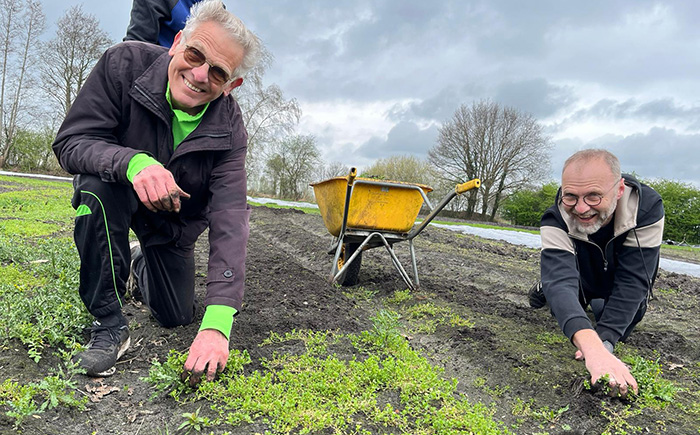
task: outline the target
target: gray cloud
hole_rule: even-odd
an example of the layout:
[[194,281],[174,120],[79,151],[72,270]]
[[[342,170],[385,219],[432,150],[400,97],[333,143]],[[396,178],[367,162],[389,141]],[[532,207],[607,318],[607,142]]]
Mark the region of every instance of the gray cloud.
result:
[[374,137],[363,144],[355,151],[355,154],[370,159],[376,159],[383,158],[395,155],[414,155],[420,158],[425,158],[430,148],[434,146],[438,135],[438,127],[432,126],[426,129],[420,129],[416,124],[404,121],[397,124],[390,130],[386,139]]
[[588,148],[604,148],[615,154],[620,160],[623,172],[635,172],[639,177],[647,179],[661,178],[691,182],[700,188],[700,159],[697,158],[700,141],[700,134],[679,134],[676,130],[655,127],[644,133],[640,133],[623,136],[615,135],[606,135],[585,143],[577,139],[564,139],[556,141],[554,154],[552,160],[554,170],[553,177],[558,180],[563,163],[566,158],[578,150]]
[[538,118],[547,117],[556,113],[560,110],[569,106],[576,101],[572,88],[568,86],[558,86],[550,84],[543,78],[538,78],[516,82],[509,82],[499,85],[496,90],[495,96],[494,100],[505,105],[514,107],[531,114]]

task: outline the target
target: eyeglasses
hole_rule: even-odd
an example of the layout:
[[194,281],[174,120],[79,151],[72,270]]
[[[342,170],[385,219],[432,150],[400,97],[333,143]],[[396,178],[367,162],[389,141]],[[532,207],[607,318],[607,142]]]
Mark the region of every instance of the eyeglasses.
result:
[[[583,197],[583,202],[590,207],[594,207],[599,205],[604,197],[608,193],[616,186],[618,185],[620,180],[617,180],[606,192],[602,194],[594,193],[589,193]],[[575,207],[579,201],[579,197],[575,195],[571,194],[565,194],[560,198],[560,203],[568,207]]]
[[230,80],[230,76],[224,69],[209,62],[204,54],[196,48],[188,45],[187,44],[183,54],[185,61],[193,67],[199,67],[205,63],[209,64],[208,77],[210,81],[217,85],[222,85]]

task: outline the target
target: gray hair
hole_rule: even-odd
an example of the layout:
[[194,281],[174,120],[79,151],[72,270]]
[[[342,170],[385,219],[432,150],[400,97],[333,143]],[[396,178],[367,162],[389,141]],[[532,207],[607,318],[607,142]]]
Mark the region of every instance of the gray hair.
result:
[[621,169],[619,160],[615,155],[608,151],[603,149],[586,149],[577,152],[568,158],[565,162],[562,170],[562,174],[567,167],[572,164],[581,162],[584,163],[596,159],[602,159],[607,165],[615,178],[621,178]]
[[232,73],[230,81],[243,77],[250,69],[254,68],[261,56],[261,50],[259,38],[253,32],[249,30],[241,20],[232,13],[227,11],[221,0],[204,0],[191,7],[190,11],[190,15],[183,30],[183,43],[187,40],[193,31],[201,24],[205,22],[213,22],[221,26],[229,34],[231,38],[240,43],[244,50],[244,55],[241,63]]

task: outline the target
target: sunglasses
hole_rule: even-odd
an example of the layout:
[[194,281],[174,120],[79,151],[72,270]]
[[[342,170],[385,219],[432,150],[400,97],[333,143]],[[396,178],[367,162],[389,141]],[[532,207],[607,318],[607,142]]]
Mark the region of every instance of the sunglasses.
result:
[[209,64],[208,77],[211,82],[217,85],[222,85],[226,83],[230,80],[230,76],[225,70],[218,66],[214,65],[207,61],[206,56],[200,51],[192,46],[186,45],[183,55],[185,61],[193,67],[199,67],[205,63]]

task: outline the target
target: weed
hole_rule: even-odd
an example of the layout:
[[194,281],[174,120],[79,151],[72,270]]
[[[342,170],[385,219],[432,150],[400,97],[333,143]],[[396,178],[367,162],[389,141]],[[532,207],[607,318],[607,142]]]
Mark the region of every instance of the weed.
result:
[[614,410],[612,406],[604,401],[601,404],[603,408],[601,415],[608,421],[601,435],[626,435],[630,433],[637,433],[642,429],[629,423],[629,419],[641,413],[643,409],[639,408],[634,409],[629,405],[625,405],[618,411]]
[[378,292],[377,290],[366,289],[366,288],[362,286],[355,287],[357,288],[346,289],[343,293],[347,298],[356,300],[365,301],[371,301],[374,299]]
[[400,304],[410,300],[414,298],[409,288],[404,290],[398,290],[394,292],[393,296],[387,299],[387,303],[392,304]]
[[0,386],[0,405],[6,405],[10,409],[5,414],[14,420],[15,428],[20,427],[26,417],[39,414],[48,409],[52,409],[62,406],[84,410],[88,397],[76,398],[77,384],[73,378],[77,374],[85,372],[78,368],[76,364],[71,361],[72,352],[59,351],[58,355],[62,360],[64,367],[60,367],[52,374],[39,381],[23,385],[8,379]]
[[303,342],[308,352],[316,355],[325,353],[326,351],[327,340],[335,334],[329,331],[301,331],[293,330],[291,333],[285,333],[283,337],[273,331],[272,330],[269,337],[263,341],[260,345],[261,346],[293,340],[299,340]]
[[186,430],[185,434],[189,434],[193,430],[199,433],[202,429],[211,425],[211,422],[209,418],[200,416],[199,414],[201,407],[194,412],[190,413],[183,413],[182,416],[186,420],[178,427],[178,431]]
[[552,424],[556,423],[563,414],[569,410],[569,406],[568,405],[555,410],[545,406],[539,408],[535,408],[535,400],[531,399],[526,402],[517,397],[512,409],[512,414],[516,416],[520,416],[542,421],[543,423]]
[[[60,345],[70,348],[80,336],[85,325],[89,324],[90,318],[77,292],[79,263],[76,250],[69,239],[52,239],[34,243],[31,256],[22,259],[23,263],[0,269],[1,273],[15,269],[15,282],[0,284],[0,305],[3,309],[3,315],[0,319],[0,330],[4,331],[3,340],[18,339],[27,347],[31,358],[38,362],[45,348]],[[6,255],[14,257],[14,253],[5,251]]]
[[403,341],[403,337],[399,334],[400,328],[400,324],[399,320],[401,316],[397,312],[383,309],[378,312],[376,316],[372,318],[373,326],[371,331],[364,331],[361,335],[364,342],[374,348],[383,349],[396,345],[398,341]]
[[639,394],[633,399],[641,403],[642,406],[649,406],[662,409],[672,402],[675,395],[680,389],[671,382],[661,378],[662,371],[662,367],[658,360],[654,361],[648,360],[641,357],[633,355],[622,359],[631,366],[631,372],[637,381],[639,388]]
[[425,333],[433,333],[439,325],[448,325],[454,327],[473,327],[474,323],[462,318],[456,314],[452,312],[450,308],[439,306],[431,302],[428,302],[414,305],[407,309],[407,316],[411,321],[414,331]]

